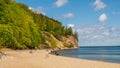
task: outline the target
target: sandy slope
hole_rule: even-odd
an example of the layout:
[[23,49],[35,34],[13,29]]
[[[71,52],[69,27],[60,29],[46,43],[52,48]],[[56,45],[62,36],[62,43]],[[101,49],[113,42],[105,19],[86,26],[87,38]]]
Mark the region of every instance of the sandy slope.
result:
[[32,54],[30,50],[14,51],[16,50],[5,50],[6,53],[12,56],[13,56],[13,58],[5,59],[0,59],[0,68],[120,68],[120,64],[110,63],[102,62],[94,61],[79,59],[70,58],[58,56],[50,55],[49,56],[48,51],[44,50],[34,50],[33,49]]

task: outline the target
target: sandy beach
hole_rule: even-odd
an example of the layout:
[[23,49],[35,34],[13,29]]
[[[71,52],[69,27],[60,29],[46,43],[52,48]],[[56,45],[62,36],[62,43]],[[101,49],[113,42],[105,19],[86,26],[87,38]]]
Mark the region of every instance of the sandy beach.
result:
[[120,68],[120,64],[115,63],[111,63],[96,61],[89,60],[79,59],[65,57],[52,55],[48,54],[49,51],[45,50],[31,50],[33,51],[29,50],[12,50],[8,49],[6,50],[7,49],[3,50],[4,52],[10,56],[12,57],[10,58],[4,59],[0,59],[0,68]]

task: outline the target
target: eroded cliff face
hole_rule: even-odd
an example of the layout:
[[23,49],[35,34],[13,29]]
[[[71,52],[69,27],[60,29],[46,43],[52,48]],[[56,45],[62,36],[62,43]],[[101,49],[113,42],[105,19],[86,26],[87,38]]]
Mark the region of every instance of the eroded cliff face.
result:
[[70,35],[66,36],[62,36],[60,40],[59,40],[53,36],[53,35],[48,33],[44,33],[44,34],[46,38],[46,42],[45,43],[48,47],[53,48],[65,49],[72,48],[78,48],[78,41],[75,37]]
[[64,46],[68,48],[78,48],[78,40],[73,36],[67,35],[69,36],[62,36],[62,40],[61,41]]

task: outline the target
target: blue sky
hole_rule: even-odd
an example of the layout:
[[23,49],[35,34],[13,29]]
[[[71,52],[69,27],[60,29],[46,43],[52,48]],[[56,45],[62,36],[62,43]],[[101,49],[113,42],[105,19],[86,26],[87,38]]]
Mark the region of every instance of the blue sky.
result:
[[84,46],[90,46],[94,45],[101,46],[105,45],[103,46],[111,45],[109,46],[116,45],[120,45],[120,0],[17,0],[15,1],[23,3],[27,5],[31,8],[35,10],[36,12],[41,13],[47,16],[58,20],[61,21],[64,26],[72,27],[73,29],[79,33],[79,45]]

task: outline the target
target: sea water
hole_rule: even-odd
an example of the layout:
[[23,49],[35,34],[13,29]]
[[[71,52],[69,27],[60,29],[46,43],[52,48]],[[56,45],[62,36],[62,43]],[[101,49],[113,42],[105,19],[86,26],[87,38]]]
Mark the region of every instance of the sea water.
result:
[[58,51],[59,54],[63,56],[77,58],[83,59],[94,60],[108,62],[116,63],[120,63],[120,46],[83,46],[85,47],[81,47],[77,49],[64,50]]

